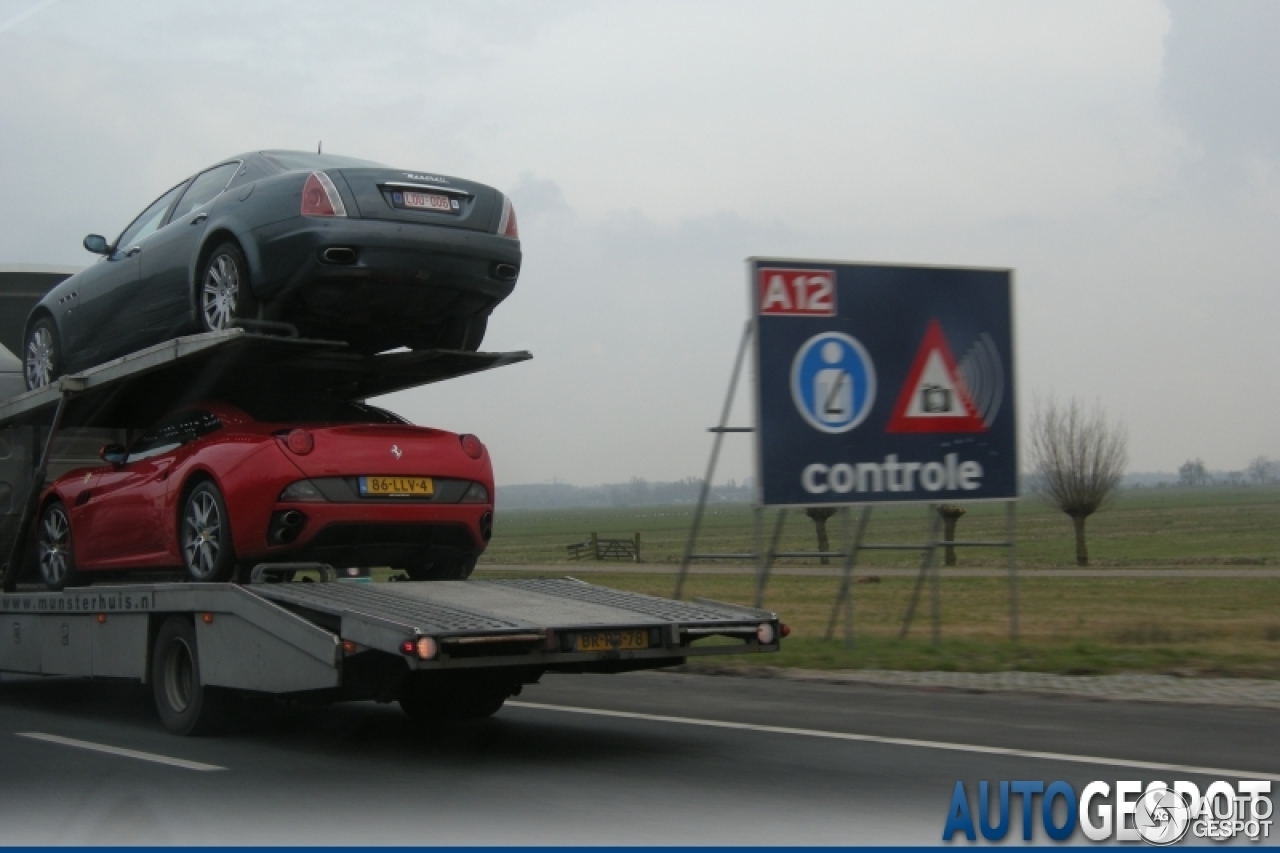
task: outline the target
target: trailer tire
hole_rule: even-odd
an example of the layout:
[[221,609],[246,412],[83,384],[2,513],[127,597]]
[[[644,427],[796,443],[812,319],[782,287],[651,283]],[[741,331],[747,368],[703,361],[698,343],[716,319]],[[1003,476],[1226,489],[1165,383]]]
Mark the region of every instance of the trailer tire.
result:
[[449,722],[484,719],[491,716],[501,709],[507,699],[513,692],[506,684],[489,682],[485,679],[455,674],[451,677],[424,677],[423,673],[409,676],[402,689],[398,704],[411,719],[421,722]]
[[186,736],[199,736],[223,730],[233,696],[228,690],[204,685],[201,680],[194,623],[187,616],[171,616],[162,625],[156,637],[152,657],[150,674],[156,708],[164,726],[173,733]]

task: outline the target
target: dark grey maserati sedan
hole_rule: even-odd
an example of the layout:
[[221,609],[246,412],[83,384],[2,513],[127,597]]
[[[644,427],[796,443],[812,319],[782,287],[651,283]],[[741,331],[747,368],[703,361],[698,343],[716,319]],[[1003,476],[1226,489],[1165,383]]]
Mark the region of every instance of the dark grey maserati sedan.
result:
[[58,285],[30,312],[24,336],[24,373],[28,389],[45,386],[57,378],[183,334],[224,329],[234,325],[346,342],[358,351],[371,353],[398,347],[477,350],[491,312],[514,289],[522,258],[515,213],[507,196],[489,186],[423,171],[405,171],[343,156],[285,151],[263,151],[232,157],[179,183],[145,208],[113,243],[98,235],[86,236],[83,246],[103,259]]

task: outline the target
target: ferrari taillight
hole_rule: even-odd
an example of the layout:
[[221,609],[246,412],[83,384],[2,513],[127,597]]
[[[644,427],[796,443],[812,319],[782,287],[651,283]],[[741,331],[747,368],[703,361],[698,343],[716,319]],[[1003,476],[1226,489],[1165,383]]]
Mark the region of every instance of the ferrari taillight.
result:
[[483,453],[484,447],[480,440],[475,436],[471,434],[464,434],[459,437],[462,449],[468,456],[474,459],[479,459]]
[[291,430],[287,435],[285,439],[285,444],[290,451],[297,455],[308,455],[314,448],[314,436],[306,430],[300,428]]
[[513,239],[519,239],[517,220],[516,214],[513,206],[509,198],[503,195],[503,209],[500,221],[498,227],[498,233],[503,236]]
[[301,214],[306,216],[329,217],[343,217],[347,215],[343,201],[334,184],[325,172],[313,172],[308,177],[302,191]]

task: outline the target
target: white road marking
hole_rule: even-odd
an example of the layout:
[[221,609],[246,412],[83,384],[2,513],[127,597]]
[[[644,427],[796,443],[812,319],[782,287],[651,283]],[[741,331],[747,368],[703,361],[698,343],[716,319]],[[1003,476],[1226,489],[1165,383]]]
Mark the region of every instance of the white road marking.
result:
[[224,767],[128,749],[79,740],[38,732],[15,733],[17,736],[124,757],[199,771],[211,771],[226,770]]
[[630,712],[595,709],[518,701],[507,701],[506,706],[588,715],[757,732],[922,748],[1074,763],[1099,765],[1226,778],[1280,781],[1280,774],[1132,760],[935,741],[732,722]]

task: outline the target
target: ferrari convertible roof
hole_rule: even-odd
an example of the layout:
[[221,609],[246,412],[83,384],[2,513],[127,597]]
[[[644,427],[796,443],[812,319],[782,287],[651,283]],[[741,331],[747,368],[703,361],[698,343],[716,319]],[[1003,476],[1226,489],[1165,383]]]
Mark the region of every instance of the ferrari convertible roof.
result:
[[47,425],[64,392],[67,396],[61,427],[146,428],[174,409],[196,401],[212,399],[237,404],[287,395],[351,401],[364,399],[483,371],[531,359],[529,352],[480,353],[446,350],[408,351],[366,355],[353,352],[342,342],[280,337],[234,329],[182,337],[144,349],[80,373],[64,377],[50,386],[0,401],[0,425]]

